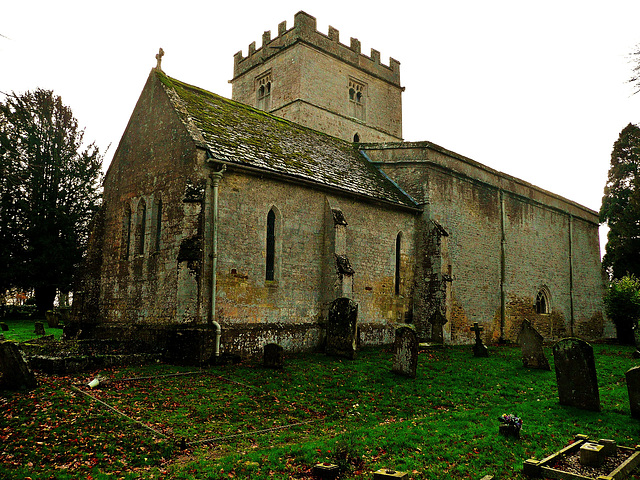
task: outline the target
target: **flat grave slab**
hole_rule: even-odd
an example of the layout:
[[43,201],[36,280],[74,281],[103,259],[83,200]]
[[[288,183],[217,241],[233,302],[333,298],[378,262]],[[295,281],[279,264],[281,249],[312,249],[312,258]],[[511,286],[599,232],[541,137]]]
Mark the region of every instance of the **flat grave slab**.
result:
[[[625,478],[640,465],[640,446],[630,447],[617,446],[610,440],[591,441],[586,435],[577,435],[574,442],[566,447],[542,460],[529,459],[524,462],[523,471],[527,476],[535,478],[544,478],[564,480],[621,480]],[[592,452],[596,451],[608,453],[598,466],[590,465],[584,465],[580,460],[584,452]]]

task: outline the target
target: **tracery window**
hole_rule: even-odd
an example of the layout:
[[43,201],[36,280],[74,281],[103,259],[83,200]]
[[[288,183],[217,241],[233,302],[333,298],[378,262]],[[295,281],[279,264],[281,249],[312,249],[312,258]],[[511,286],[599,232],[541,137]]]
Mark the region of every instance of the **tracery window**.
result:
[[535,309],[537,314],[549,314],[550,312],[549,294],[546,288],[542,287],[538,292],[536,298]]
[[351,116],[363,121],[366,119],[365,104],[365,99],[366,85],[363,83],[353,79],[349,79],[348,91],[349,99],[349,112]]
[[264,74],[256,79],[257,94],[256,101],[256,107],[264,111],[269,111],[270,107],[270,102],[272,86],[271,72],[267,72],[269,73]]

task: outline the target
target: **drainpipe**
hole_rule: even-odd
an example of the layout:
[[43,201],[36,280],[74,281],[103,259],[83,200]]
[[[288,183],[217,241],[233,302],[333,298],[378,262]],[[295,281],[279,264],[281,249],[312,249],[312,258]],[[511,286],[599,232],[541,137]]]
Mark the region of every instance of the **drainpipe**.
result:
[[219,358],[220,352],[221,326],[216,320],[216,301],[217,279],[217,244],[218,222],[218,197],[219,185],[226,167],[224,164],[221,169],[217,171],[213,171],[210,176],[210,182],[212,190],[212,210],[211,222],[212,226],[211,253],[212,260],[211,265],[211,287],[210,310],[208,317],[210,326],[216,328],[215,351],[215,356]]
[[506,312],[505,287],[506,273],[506,248],[505,223],[504,190],[500,189],[500,205],[501,227],[500,267],[500,341],[504,341],[504,332]]
[[570,334],[573,338],[574,334],[574,284],[573,279],[574,271],[573,264],[573,215],[569,215],[569,282],[570,304]]

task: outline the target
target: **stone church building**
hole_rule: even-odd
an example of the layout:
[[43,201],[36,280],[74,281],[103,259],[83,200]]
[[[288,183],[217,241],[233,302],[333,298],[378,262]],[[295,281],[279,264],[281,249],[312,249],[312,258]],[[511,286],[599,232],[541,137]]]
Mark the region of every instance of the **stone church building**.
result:
[[257,354],[266,343],[277,342],[290,352],[322,349],[330,303],[345,296],[357,303],[360,345],[391,344],[398,324],[413,324],[422,342],[471,343],[473,322],[482,325],[485,342],[515,341],[522,319],[529,319],[547,340],[569,335],[595,339],[613,335],[611,323],[604,319],[597,212],[431,143],[402,141],[400,62],[393,59],[384,65],[377,50],[363,55],[358,39],[342,44],[337,30],[329,26],[328,35],[317,31],[315,18],[299,11],[291,28],[282,22],[274,39],[265,31],[260,48],[252,42],[246,56],[235,54],[231,100],[167,76],[159,65],[151,71],[104,180],[104,210],[95,230],[90,260],[93,275],[84,290],[85,321],[90,318],[94,328],[137,328],[137,332],[182,328],[205,332],[218,327],[222,352]]

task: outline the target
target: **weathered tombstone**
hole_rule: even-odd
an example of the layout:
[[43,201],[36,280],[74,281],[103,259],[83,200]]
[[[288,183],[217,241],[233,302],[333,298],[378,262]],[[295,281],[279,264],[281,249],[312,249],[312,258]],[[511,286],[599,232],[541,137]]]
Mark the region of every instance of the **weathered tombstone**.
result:
[[0,344],[0,389],[12,390],[25,389],[31,389],[37,387],[37,382],[32,372],[29,368],[16,342],[8,341],[2,341]]
[[34,333],[37,335],[45,335],[45,331],[44,326],[42,322],[35,322],[35,329]]
[[475,332],[475,343],[473,348],[474,356],[477,357],[488,357],[488,351],[487,347],[483,343],[479,333],[483,331],[483,327],[479,326],[478,322],[474,322],[474,326],[469,329]]
[[0,322],[0,327],[2,331],[8,331],[9,329],[8,325],[4,322]]
[[52,328],[56,328],[59,326],[60,320],[60,315],[56,312],[53,310],[47,310],[45,313],[45,318],[49,327]]
[[593,349],[590,344],[577,338],[568,338],[558,341],[553,348],[553,352],[558,390],[560,404],[593,411],[600,411],[600,405],[599,394]]
[[329,317],[327,327],[326,352],[329,355],[343,356],[351,359],[355,358],[357,346],[357,322],[358,306],[355,302],[348,298],[343,297],[333,301],[329,309]]
[[631,413],[632,417],[640,419],[640,366],[629,369],[625,374],[626,378]]
[[416,374],[418,359],[418,342],[416,333],[413,328],[407,326],[403,326],[396,329],[394,344],[394,355],[392,371],[397,374],[406,376],[411,378],[415,378]]
[[284,365],[283,347],[275,343],[269,343],[264,346],[264,350],[263,363],[264,367],[276,369],[282,369]]
[[543,337],[531,324],[528,320],[523,320],[517,340],[521,347],[523,365],[526,367],[538,369],[550,370],[549,364],[543,350]]

